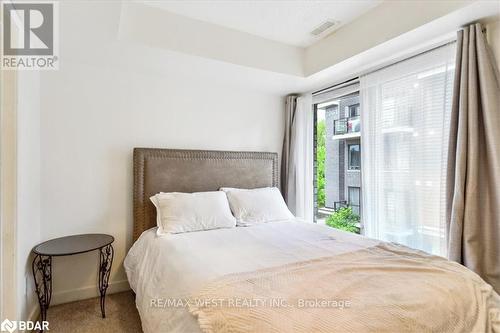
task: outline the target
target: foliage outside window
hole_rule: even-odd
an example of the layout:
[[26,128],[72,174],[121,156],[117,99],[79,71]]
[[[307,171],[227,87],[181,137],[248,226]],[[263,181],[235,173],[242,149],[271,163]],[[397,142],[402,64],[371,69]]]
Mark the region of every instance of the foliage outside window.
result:
[[317,181],[317,201],[318,207],[325,207],[325,165],[326,149],[325,140],[326,136],[325,131],[325,122],[326,121],[322,120],[317,123],[317,150],[316,155],[317,169],[317,173],[316,177]]
[[359,234],[360,232],[359,223],[360,219],[359,215],[358,215],[353,212],[351,207],[343,207],[338,210],[334,213],[326,220],[326,224],[331,227],[353,233]]

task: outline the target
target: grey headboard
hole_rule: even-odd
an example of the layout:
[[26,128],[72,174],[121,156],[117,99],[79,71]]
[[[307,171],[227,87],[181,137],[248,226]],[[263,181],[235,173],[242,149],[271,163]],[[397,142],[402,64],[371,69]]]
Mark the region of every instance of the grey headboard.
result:
[[278,154],[269,152],[242,152],[220,151],[186,150],[143,148],[134,148],[134,225],[133,234],[134,242],[142,232],[156,225],[156,214],[154,206],[150,201],[149,197],[159,192],[188,192],[215,191],[222,187],[254,188],[272,186],[279,186]]

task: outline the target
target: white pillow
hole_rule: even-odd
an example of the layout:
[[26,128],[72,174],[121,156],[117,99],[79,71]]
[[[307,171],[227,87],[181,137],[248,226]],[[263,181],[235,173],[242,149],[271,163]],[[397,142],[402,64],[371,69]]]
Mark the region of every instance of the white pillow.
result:
[[274,187],[266,187],[268,188],[249,189],[221,188],[220,190],[225,192],[229,201],[229,205],[237,221],[237,226],[247,226],[255,224],[295,218],[289,210],[278,188]]
[[157,210],[157,216],[158,234],[175,233],[179,233],[206,230],[221,228],[230,228],[235,226],[236,221],[230,210],[226,196],[224,193],[217,191],[211,192],[183,193],[176,192],[166,193],[160,193],[150,198]]

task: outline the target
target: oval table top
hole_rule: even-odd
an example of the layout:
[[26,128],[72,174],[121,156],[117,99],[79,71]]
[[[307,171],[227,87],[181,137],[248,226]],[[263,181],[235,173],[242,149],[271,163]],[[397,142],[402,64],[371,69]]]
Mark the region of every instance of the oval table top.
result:
[[46,241],[35,246],[32,250],[36,254],[48,256],[61,256],[72,255],[92,251],[106,246],[114,242],[114,237],[107,234],[80,234],[78,235],[74,235],[57,238]]

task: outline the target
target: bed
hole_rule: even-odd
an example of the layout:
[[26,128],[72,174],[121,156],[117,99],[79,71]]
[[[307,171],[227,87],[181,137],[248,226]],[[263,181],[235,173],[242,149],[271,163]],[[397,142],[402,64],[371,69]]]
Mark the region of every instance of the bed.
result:
[[134,243],[124,262],[129,282],[136,295],[136,303],[144,332],[401,332],[500,332],[500,300],[498,294],[477,275],[460,265],[441,258],[395,244],[390,244],[295,219],[286,220],[246,227],[238,227],[158,236],[156,232],[156,213],[149,197],[159,192],[190,192],[217,191],[220,187],[253,188],[279,186],[278,154],[263,152],[230,152],[135,148],[134,153]]

